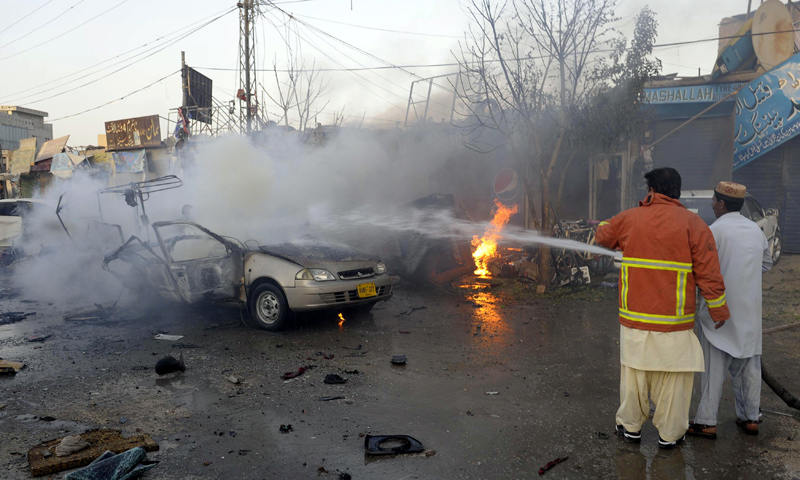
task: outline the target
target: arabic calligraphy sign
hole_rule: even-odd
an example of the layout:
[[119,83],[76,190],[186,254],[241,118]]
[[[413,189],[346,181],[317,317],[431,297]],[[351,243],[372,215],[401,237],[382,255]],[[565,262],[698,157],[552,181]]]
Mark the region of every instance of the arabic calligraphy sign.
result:
[[159,146],[161,145],[161,134],[158,115],[153,115],[149,116],[106,122],[105,127],[108,149],[111,150],[118,150]]
[[800,133],[800,54],[796,54],[782,64],[751,82],[740,91],[735,106],[735,128],[733,170],[737,169],[787,141]]

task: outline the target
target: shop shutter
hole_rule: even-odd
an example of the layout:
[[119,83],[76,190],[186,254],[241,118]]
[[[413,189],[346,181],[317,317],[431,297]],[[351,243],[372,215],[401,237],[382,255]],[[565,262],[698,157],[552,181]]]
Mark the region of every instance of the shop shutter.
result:
[[781,238],[785,252],[794,253],[800,253],[800,141],[794,141],[799,139],[795,139],[787,144],[787,152],[784,158],[783,191],[783,201],[780,206],[780,218]]
[[[660,142],[653,150],[653,168],[668,167],[675,168],[682,175],[682,190],[699,189],[711,189],[713,181],[711,177],[722,140],[730,141],[729,137],[730,121],[729,117],[714,117],[703,119],[698,119]],[[657,140],[686,121],[685,119],[658,121],[653,128],[653,138]]]

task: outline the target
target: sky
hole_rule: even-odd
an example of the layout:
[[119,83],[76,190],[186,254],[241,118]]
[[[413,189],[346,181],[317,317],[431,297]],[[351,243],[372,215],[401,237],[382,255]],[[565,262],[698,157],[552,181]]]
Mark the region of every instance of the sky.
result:
[[[56,137],[70,134],[69,146],[96,144],[106,121],[157,114],[175,121],[175,109],[181,104],[180,53],[185,50],[187,64],[214,80],[214,97],[222,102],[232,101],[239,86],[236,71],[239,60],[239,15],[235,0],[0,0],[0,105],[17,105],[47,111]],[[468,0],[406,0],[402,2],[382,0],[274,0],[279,9],[266,7],[256,21],[256,63],[258,69],[286,68],[287,42],[306,65],[332,69],[373,67],[390,65],[416,65],[403,69],[321,72],[328,84],[326,94],[315,103],[318,123],[329,124],[342,111],[348,122],[360,122],[369,127],[391,127],[404,120],[411,83],[421,78],[458,72],[457,66],[418,67],[422,65],[453,63],[465,30],[469,27]],[[716,37],[721,18],[747,11],[747,1],[649,1],[659,23],[657,44]],[[654,56],[663,61],[663,72],[689,76],[710,73],[717,54],[717,41],[656,49]],[[630,37],[636,15],[648,2],[638,0],[618,0],[616,11],[618,19],[613,25]],[[258,81],[267,91],[276,92],[274,72],[258,72]],[[428,114],[436,120],[449,116],[447,102],[437,101]],[[260,98],[271,120],[280,121],[284,113],[268,99]],[[441,88],[436,98],[441,100],[452,94]],[[167,121],[162,119],[162,131],[167,132]],[[297,19],[287,25],[289,13]],[[298,118],[290,113],[290,124]],[[448,80],[438,80],[445,87]]]

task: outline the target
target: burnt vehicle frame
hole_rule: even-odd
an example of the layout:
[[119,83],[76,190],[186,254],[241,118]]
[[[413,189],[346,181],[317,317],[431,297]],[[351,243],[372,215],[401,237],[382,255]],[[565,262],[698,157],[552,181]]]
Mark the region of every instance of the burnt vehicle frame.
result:
[[[273,331],[282,329],[292,312],[352,308],[367,310],[379,301],[385,301],[392,297],[392,280],[379,260],[343,246],[334,246],[317,242],[307,249],[302,243],[265,246],[248,246],[233,238],[217,234],[192,221],[168,221],[152,223],[157,243],[146,242],[135,236],[104,257],[103,268],[113,274],[126,286],[136,291],[149,291],[163,298],[184,303],[215,302],[233,302],[248,306],[251,317],[260,328]],[[125,271],[112,267],[118,259],[128,266]]]

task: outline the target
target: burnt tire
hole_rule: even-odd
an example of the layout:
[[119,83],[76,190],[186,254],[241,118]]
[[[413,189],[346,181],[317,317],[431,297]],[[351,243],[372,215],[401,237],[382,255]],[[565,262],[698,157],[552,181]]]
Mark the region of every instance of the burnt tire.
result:
[[259,328],[269,331],[278,331],[282,329],[289,317],[290,313],[285,297],[281,289],[275,285],[268,283],[262,283],[255,288],[251,294],[249,304],[249,311],[251,317]]

